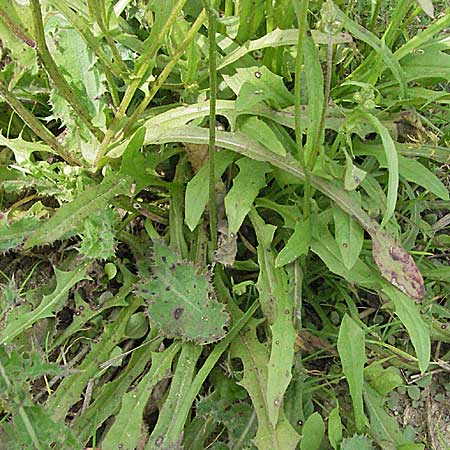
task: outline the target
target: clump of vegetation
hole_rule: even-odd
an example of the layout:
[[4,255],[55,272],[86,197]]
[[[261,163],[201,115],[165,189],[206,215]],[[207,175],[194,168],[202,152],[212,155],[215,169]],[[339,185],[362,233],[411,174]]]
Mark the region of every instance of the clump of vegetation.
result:
[[444,386],[450,360],[449,258],[450,64],[448,33],[450,13],[442,2],[421,1],[243,0],[74,0],[0,0],[0,175],[1,183],[0,242],[0,429],[2,444],[9,449],[197,449],[320,450],[449,448],[450,433],[440,423],[450,404],[450,393]]

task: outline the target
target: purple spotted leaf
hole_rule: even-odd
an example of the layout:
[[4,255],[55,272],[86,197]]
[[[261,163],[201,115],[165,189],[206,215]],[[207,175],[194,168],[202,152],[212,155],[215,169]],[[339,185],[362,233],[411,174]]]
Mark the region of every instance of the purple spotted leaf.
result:
[[204,344],[218,341],[224,337],[229,319],[229,315],[225,310],[224,305],[216,300],[213,288],[207,273],[202,273],[190,262],[184,261],[173,251],[161,241],[154,241],[154,253],[151,277],[143,279],[137,286],[136,294],[146,300],[148,307],[148,312],[151,322],[158,326],[162,334],[171,338],[179,338],[199,344]]
[[393,238],[393,237],[384,231],[378,230],[372,234],[372,251],[373,257],[383,277],[405,294],[417,301],[421,301],[425,293],[423,278],[413,259]]

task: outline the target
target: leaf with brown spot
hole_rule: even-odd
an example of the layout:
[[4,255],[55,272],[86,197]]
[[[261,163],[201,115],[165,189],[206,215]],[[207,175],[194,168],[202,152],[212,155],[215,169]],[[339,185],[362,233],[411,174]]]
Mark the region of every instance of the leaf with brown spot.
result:
[[373,257],[383,277],[405,294],[417,301],[421,301],[425,293],[423,278],[412,257],[395,241],[391,235],[383,231],[379,230],[372,234],[372,251]]

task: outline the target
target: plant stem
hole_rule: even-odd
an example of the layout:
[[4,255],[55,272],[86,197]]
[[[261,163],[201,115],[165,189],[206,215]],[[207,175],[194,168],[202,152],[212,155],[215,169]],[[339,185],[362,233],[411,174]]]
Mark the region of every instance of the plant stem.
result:
[[203,0],[208,13],[208,29],[209,51],[210,92],[209,136],[209,218],[211,245],[211,253],[215,251],[217,243],[217,226],[215,188],[215,152],[216,130],[216,105],[217,83],[217,75],[216,68],[217,64],[216,57],[216,12],[213,8],[209,0]]
[[53,149],[54,153],[61,157],[69,164],[74,166],[76,165],[80,166],[82,165],[74,156],[70,155],[56,139],[54,135],[28,110],[23,105],[17,97],[11,92],[7,88],[1,81],[0,84],[0,95],[5,99],[8,104],[34,133]]
[[327,62],[325,78],[324,82],[325,86],[324,93],[324,98],[320,120],[319,127],[312,146],[312,152],[309,161],[309,169],[312,171],[315,165],[322,139],[325,125],[325,120],[329,102],[331,85],[331,77],[333,54],[333,45],[332,36],[330,32],[328,33],[327,58]]
[[36,48],[36,44],[20,25],[15,22],[8,16],[5,10],[0,9],[0,17],[10,29],[18,39],[19,39],[32,48]]
[[37,43],[37,48],[38,54],[45,68],[60,92],[60,93],[70,105],[94,136],[100,141],[102,140],[104,135],[103,132],[92,124],[89,115],[78,100],[78,99],[66,80],[60,72],[47,47],[45,39],[43,23],[39,0],[31,0],[31,7],[33,18],[33,23],[35,31]]
[[123,135],[126,136],[132,129],[132,128],[138,121],[148,105],[159,90],[175,66],[178,61],[194,38],[198,31],[201,27],[206,18],[206,13],[204,9],[200,14],[192,25],[185,38],[177,49],[171,60],[166,64],[163,70],[159,75],[142,101],[130,117],[123,131]]
[[295,102],[295,131],[297,147],[297,157],[304,171],[305,175],[303,207],[303,215],[305,219],[310,216],[310,205],[311,189],[310,172],[305,160],[304,150],[302,141],[303,137],[301,119],[301,78],[304,56],[303,48],[305,40],[307,25],[308,0],[302,0],[299,5],[298,0],[293,0],[294,6],[296,11],[299,31],[298,34],[297,51],[295,67],[295,84],[294,88]]
[[178,0],[165,23],[161,28],[158,34],[152,41],[147,50],[140,56],[139,60],[144,62],[136,65],[133,75],[130,77],[131,81],[127,88],[116,115],[105,135],[94,160],[94,166],[97,167],[107,148],[118,131],[119,127],[122,123],[122,121],[126,115],[126,112],[136,92],[148,78],[147,73],[149,69],[154,63],[154,58],[163,41],[165,36],[169,31],[187,0]]

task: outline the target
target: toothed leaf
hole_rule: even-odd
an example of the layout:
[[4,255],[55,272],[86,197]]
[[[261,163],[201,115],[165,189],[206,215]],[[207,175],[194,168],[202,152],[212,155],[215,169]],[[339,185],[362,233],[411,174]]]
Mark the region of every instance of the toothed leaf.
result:
[[154,264],[152,278],[143,280],[138,287],[137,294],[147,300],[150,319],[158,326],[163,334],[168,337],[177,337],[200,344],[204,344],[220,340],[224,337],[229,318],[228,314],[224,309],[224,305],[216,301],[213,289],[207,275],[199,272],[192,263],[180,260],[177,254],[160,241],[154,241]]
[[119,178],[112,176],[103,180],[101,184],[87,189],[82,193],[73,201],[60,207],[52,217],[41,225],[29,238],[25,243],[25,248],[51,243],[69,234],[76,234],[85,219],[102,210],[106,209],[109,205],[110,201],[115,195],[127,193],[129,182],[128,178]]

